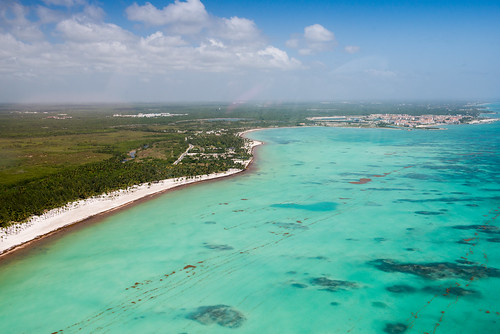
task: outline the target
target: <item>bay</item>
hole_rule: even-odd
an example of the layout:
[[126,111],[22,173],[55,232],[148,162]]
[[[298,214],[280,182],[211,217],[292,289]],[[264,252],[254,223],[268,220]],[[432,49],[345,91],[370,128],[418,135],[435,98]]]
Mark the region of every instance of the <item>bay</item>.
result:
[[0,325],[4,333],[132,333],[274,333],[278,331],[286,333],[487,333],[500,331],[500,227],[499,126],[498,122],[484,125],[449,126],[445,131],[408,131],[377,129],[315,128],[270,129],[251,133],[251,137],[266,143],[256,151],[256,160],[251,171],[232,178],[192,186],[171,192],[106,218],[102,221],[67,232],[63,237],[50,239],[0,264]]

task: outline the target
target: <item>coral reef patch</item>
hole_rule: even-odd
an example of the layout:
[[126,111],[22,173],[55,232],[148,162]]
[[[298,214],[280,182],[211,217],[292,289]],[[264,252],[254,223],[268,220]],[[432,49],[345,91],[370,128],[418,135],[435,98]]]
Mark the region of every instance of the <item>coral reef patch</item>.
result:
[[232,328],[237,328],[241,326],[246,319],[241,312],[226,305],[215,305],[211,306],[203,306],[199,307],[196,311],[188,315],[187,318],[191,320],[194,320],[204,325],[208,325],[217,324],[223,327]]
[[228,250],[232,250],[235,249],[231,246],[224,244],[205,244],[207,245],[203,246],[209,249],[223,251]]
[[463,265],[447,262],[417,263],[400,263],[396,261],[388,259],[376,259],[367,263],[374,266],[378,269],[385,272],[398,272],[416,275],[424,278],[434,280],[448,278],[459,278],[469,280],[472,278],[477,278],[500,277],[500,270],[495,268],[489,267],[479,266]]
[[402,323],[387,323],[384,329],[382,330],[386,333],[393,334],[400,334],[405,332],[408,328],[408,326]]
[[318,277],[310,280],[310,283],[315,286],[318,286],[322,288],[321,290],[336,292],[336,291],[349,289],[358,288],[358,284],[354,282],[339,280],[333,280],[326,277]]

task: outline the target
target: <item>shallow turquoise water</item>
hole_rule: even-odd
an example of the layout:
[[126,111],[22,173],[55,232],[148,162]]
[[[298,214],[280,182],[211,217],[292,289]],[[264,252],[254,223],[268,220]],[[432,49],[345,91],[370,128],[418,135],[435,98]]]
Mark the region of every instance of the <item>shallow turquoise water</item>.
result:
[[0,327],[2,333],[51,333],[57,331],[95,333],[276,333],[491,333],[500,331],[500,230],[497,226],[500,205],[499,154],[499,123],[471,126],[452,126],[446,131],[401,131],[374,129],[307,128],[268,130],[252,133],[251,137],[267,142],[258,149],[255,171],[237,177],[193,186],[172,192],[40,245],[22,256],[0,264]]

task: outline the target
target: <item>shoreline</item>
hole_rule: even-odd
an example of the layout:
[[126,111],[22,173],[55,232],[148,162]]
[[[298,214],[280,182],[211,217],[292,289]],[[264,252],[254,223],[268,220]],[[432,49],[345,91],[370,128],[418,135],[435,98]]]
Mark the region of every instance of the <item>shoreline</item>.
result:
[[[6,228],[0,229],[0,259],[34,243],[69,227],[83,222],[121,210],[129,206],[143,201],[171,190],[198,183],[229,177],[247,171],[254,160],[253,157],[243,163],[245,169],[229,169],[228,171],[192,177],[183,177],[142,184],[85,199],[71,202],[64,206],[50,210],[41,215],[32,217],[23,223],[14,224]],[[252,139],[248,148],[253,155],[255,147],[264,143]],[[257,131],[262,129],[250,129],[237,134],[243,138],[249,132]]]

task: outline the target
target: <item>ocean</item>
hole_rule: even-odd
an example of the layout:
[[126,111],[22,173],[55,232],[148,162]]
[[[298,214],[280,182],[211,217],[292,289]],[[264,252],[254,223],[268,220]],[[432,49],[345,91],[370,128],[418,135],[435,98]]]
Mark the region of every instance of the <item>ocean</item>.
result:
[[[492,124],[447,126],[444,131],[335,128],[316,127],[272,129],[253,132],[248,136],[266,143],[256,149],[256,159],[250,171],[230,178],[198,184],[167,193],[91,224],[84,225],[43,241],[0,262],[0,329],[4,333],[316,333],[500,333],[500,136],[500,121]],[[490,104],[489,109],[500,113],[500,104]]]

